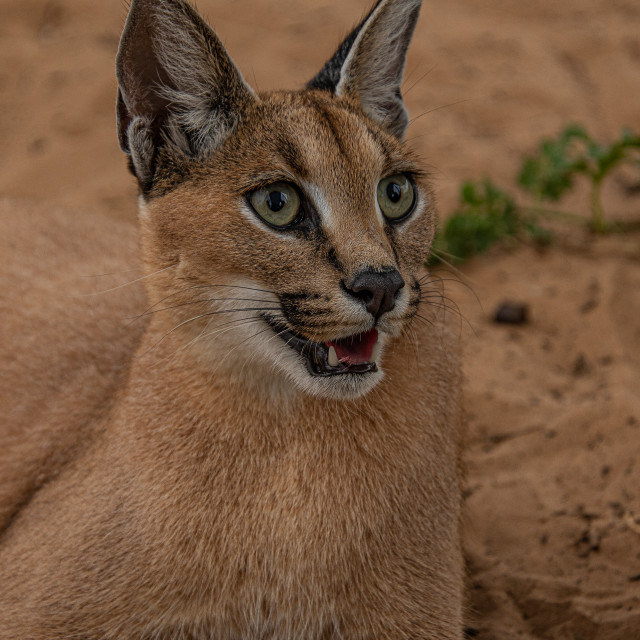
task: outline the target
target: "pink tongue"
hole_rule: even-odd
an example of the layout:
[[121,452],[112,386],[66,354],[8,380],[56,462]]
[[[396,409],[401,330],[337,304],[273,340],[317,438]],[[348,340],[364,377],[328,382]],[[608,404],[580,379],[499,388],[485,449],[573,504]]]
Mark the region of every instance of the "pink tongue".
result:
[[378,336],[378,330],[374,328],[366,332],[343,339],[334,341],[330,341],[326,343],[328,347],[334,346],[339,361],[345,364],[362,364],[370,361],[373,348],[377,342]]

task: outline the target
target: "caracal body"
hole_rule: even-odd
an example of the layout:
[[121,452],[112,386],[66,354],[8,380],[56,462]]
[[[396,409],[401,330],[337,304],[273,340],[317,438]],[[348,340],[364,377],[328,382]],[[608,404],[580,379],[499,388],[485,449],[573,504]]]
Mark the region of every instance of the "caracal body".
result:
[[[433,235],[434,209],[430,188],[401,140],[408,120],[399,91],[406,50],[420,8],[418,0],[381,0],[304,91],[256,94],[245,82],[213,32],[183,0],[133,0],[118,57],[120,141],[141,188],[139,230],[127,223],[4,201],[0,203],[2,272],[0,472],[0,640],[359,639],[462,639],[462,563],[459,538],[460,377],[455,336],[437,305],[430,305],[430,280],[422,270]],[[134,283],[97,296],[94,274],[122,273]]]

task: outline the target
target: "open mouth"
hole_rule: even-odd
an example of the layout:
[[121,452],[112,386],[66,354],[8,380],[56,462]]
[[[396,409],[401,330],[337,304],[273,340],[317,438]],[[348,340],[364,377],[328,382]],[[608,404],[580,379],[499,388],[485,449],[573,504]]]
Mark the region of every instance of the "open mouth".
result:
[[350,336],[346,338],[332,340],[325,342],[313,342],[295,334],[279,323],[264,315],[265,320],[282,340],[304,358],[307,368],[312,375],[319,376],[330,376],[348,374],[364,374],[378,371],[376,361],[380,353],[380,345],[378,339],[378,330],[373,328],[365,332]]

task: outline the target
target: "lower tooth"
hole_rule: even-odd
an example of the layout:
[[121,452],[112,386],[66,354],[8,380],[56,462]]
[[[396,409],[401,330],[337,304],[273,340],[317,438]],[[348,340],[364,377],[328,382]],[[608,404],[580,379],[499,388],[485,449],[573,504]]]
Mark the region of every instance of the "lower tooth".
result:
[[371,360],[372,362],[376,362],[378,359],[380,355],[381,351],[381,346],[379,340],[374,346],[372,351]]
[[332,367],[337,367],[339,363],[338,357],[335,348],[332,346],[329,347],[328,358],[328,364]]

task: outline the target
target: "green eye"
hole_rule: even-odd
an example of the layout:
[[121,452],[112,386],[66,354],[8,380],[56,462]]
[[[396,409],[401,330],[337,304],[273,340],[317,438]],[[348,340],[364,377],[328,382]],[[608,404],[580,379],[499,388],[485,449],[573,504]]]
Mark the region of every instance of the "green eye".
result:
[[301,206],[300,196],[294,186],[284,182],[277,182],[264,188],[253,192],[250,196],[250,201],[252,206],[259,216],[269,224],[276,227],[286,227],[295,221],[299,214]]
[[409,214],[412,210],[415,202],[415,195],[413,186],[410,180],[404,174],[397,174],[384,179],[379,184],[377,190],[377,196],[379,205],[382,212],[387,219],[391,221],[397,221]]

